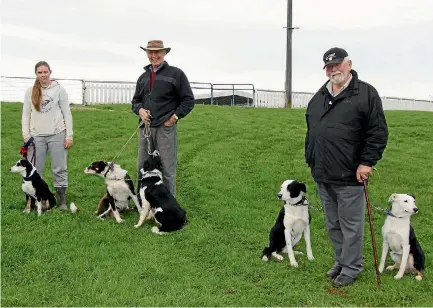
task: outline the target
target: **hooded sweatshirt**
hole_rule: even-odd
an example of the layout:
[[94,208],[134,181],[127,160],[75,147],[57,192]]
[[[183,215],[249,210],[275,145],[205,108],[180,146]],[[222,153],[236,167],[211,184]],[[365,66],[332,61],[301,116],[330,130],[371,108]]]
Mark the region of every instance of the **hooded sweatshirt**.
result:
[[22,119],[22,133],[24,139],[33,136],[45,136],[54,135],[66,130],[66,139],[72,139],[73,133],[73,129],[72,116],[69,104],[67,92],[65,90],[57,81],[52,81],[50,85],[46,88],[42,88],[42,101],[40,107],[40,111],[37,111],[32,103],[31,98],[33,86],[29,88],[26,92],[23,106]]

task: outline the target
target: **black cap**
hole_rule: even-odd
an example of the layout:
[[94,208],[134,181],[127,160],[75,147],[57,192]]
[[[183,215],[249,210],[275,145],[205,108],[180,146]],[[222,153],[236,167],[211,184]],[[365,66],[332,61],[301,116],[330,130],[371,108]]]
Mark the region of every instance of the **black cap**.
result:
[[325,54],[323,56],[324,66],[323,68],[330,64],[337,64],[341,63],[344,59],[344,58],[348,56],[348,54],[344,49],[336,47],[334,47],[325,52]]

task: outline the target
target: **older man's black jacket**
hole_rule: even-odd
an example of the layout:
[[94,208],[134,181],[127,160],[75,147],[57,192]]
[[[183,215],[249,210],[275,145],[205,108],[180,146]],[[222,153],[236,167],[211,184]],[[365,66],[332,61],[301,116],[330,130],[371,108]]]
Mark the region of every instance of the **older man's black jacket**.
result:
[[170,65],[164,61],[163,65],[156,73],[155,80],[151,91],[150,86],[151,70],[150,65],[144,66],[145,72],[138,78],[134,95],[132,101],[132,111],[138,115],[141,107],[150,111],[152,117],[151,122],[151,126],[158,126],[168,120],[174,113],[180,119],[186,116],[194,107],[194,96],[189,82],[184,72],[180,69]]
[[375,88],[367,83],[359,80],[356,72],[352,70],[352,80],[346,89],[336,97],[332,97],[326,87],[326,82],[314,96],[309,103],[306,112],[307,132],[305,140],[305,159],[311,170],[313,178],[317,182],[345,185],[359,185],[356,179],[356,168],[361,164],[373,167],[381,158],[387,144],[388,131],[381,100]]

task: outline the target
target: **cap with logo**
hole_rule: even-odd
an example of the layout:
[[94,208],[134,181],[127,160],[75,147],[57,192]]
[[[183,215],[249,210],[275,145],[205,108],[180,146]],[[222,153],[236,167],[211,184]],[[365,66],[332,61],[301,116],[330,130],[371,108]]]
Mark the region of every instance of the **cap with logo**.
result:
[[337,64],[341,63],[348,54],[344,49],[336,47],[334,47],[325,52],[323,56],[324,66],[323,68],[331,64]]

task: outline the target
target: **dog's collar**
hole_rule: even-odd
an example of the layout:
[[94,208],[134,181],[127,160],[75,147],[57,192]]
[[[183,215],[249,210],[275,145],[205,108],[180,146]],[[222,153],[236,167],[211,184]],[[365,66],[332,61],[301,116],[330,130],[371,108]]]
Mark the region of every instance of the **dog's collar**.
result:
[[108,166],[107,170],[104,175],[104,177],[107,177],[107,174],[114,169],[114,162],[111,162]]
[[159,170],[155,169],[158,171],[153,170],[151,171],[146,171],[145,174],[142,174],[141,180],[143,180],[147,178],[156,177],[160,178],[161,180],[162,178],[162,174]]
[[392,208],[388,208],[384,210],[385,215],[386,215],[396,218],[402,218],[404,217],[400,217],[396,216],[391,212]]
[[32,181],[30,180],[34,177],[36,169],[37,168],[33,168],[32,171],[31,171],[29,176],[24,177],[24,176],[22,177],[24,181]]
[[292,206],[308,206],[309,204],[308,199],[307,201],[305,194],[301,199],[301,200],[294,204],[292,204],[285,202],[285,204],[288,204]]

